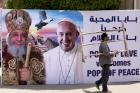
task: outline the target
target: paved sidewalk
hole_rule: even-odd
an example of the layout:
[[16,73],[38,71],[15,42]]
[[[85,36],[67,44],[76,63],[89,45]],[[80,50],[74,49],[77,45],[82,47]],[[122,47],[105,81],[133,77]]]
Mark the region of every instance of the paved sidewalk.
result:
[[[96,85],[90,84],[84,84],[82,85],[38,85],[22,86],[0,86],[0,93],[102,93],[102,92],[97,90],[95,86]],[[128,83],[117,83],[109,84],[109,89],[112,91],[109,93],[140,93],[140,82],[132,82]]]

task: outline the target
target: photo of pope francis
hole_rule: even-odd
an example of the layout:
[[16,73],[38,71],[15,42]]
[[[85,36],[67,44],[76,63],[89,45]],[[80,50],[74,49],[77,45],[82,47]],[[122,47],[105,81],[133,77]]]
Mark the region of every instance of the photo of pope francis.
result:
[[76,42],[77,38],[78,40],[79,33],[75,24],[72,20],[68,19],[65,18],[58,22],[56,30],[57,32],[57,37],[59,45],[59,46],[45,53],[44,54],[44,60],[46,68],[46,84],[78,84],[83,82],[83,67],[82,56],[80,44],[79,46]]

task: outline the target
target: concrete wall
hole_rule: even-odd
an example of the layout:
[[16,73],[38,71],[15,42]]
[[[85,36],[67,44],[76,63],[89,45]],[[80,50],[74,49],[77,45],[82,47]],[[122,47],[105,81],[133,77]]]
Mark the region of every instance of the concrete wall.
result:
[[137,0],[137,9],[140,9],[140,0]]
[[140,9],[140,0],[121,0],[121,4],[119,9],[134,9],[134,1],[136,1],[136,9]]
[[3,6],[3,0],[0,0],[0,8],[4,7]]
[[5,5],[6,7],[5,3],[6,5],[7,0],[0,0],[0,8],[6,8]]
[[121,4],[119,9],[124,9],[122,10],[129,9],[134,9],[134,0],[121,0]]

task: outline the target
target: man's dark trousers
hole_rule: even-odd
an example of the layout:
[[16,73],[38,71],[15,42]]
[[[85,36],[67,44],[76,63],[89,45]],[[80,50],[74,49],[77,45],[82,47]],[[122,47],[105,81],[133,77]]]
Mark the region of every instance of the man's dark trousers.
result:
[[96,80],[96,84],[100,85],[101,83],[102,85],[102,89],[103,87],[102,91],[108,91],[107,83],[109,79],[110,67],[112,65],[108,64],[106,64],[102,66],[102,74],[101,78],[97,81]]

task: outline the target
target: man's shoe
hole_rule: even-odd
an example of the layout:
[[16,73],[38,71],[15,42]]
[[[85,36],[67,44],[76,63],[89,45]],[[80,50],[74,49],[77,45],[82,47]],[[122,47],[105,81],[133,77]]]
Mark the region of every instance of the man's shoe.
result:
[[113,92],[106,90],[108,91],[103,91],[102,89],[102,93],[111,93]]
[[100,84],[99,84],[96,82],[95,81],[96,87],[99,91],[100,90],[100,86],[99,88]]
[[105,93],[109,93],[108,89],[103,89],[102,92]]

